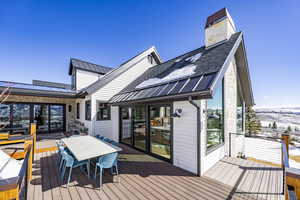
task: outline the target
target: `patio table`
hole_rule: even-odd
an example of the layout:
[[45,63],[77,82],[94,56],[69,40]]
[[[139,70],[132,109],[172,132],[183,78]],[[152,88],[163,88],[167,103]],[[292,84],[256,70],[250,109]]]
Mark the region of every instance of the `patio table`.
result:
[[66,138],[62,139],[62,141],[78,161],[88,160],[89,162],[89,169],[90,167],[90,160],[104,155],[116,152],[122,151],[122,149],[116,146],[102,141],[92,136],[87,135],[89,136],[82,136]]

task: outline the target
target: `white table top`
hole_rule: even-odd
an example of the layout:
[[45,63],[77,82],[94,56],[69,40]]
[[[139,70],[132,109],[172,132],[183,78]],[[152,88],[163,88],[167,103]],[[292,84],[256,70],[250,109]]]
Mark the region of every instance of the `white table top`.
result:
[[122,151],[122,149],[116,146],[102,141],[92,136],[86,135],[88,136],[82,136],[66,138],[62,139],[63,142],[66,146],[72,153],[78,161],[81,161],[90,159],[94,158],[108,154],[120,151]]

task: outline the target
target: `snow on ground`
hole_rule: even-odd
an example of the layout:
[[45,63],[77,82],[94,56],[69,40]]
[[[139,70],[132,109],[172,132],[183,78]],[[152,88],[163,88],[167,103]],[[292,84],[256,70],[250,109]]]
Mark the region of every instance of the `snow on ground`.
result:
[[[281,144],[282,143],[273,141],[257,138],[251,138],[247,137],[246,139],[245,137],[245,153],[246,157],[251,157],[260,160],[262,160],[270,162],[277,164],[281,164]],[[290,146],[289,150],[289,154],[292,155],[296,156],[300,156],[300,148],[298,147]],[[297,162],[291,159],[289,159],[289,160],[290,167],[299,168],[300,170],[300,163]]]

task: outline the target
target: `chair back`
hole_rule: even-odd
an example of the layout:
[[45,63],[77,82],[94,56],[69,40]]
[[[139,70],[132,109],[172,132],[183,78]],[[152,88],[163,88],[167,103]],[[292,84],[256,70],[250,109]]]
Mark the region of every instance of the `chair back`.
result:
[[103,168],[109,168],[113,167],[114,164],[117,158],[118,154],[117,152],[109,154],[103,156],[98,159],[98,161],[99,165]]
[[62,154],[62,158],[65,162],[67,167],[72,167],[74,162],[74,158],[65,151],[63,151]]
[[108,144],[111,140],[110,139],[105,137],[103,140],[104,142],[108,142]]

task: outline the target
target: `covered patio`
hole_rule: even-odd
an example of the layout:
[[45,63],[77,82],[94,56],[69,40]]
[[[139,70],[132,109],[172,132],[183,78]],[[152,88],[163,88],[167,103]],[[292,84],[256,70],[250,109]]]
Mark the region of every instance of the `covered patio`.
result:
[[[250,161],[226,157],[218,163],[202,177],[198,177],[188,172],[174,166],[168,163],[157,159],[121,144],[120,147],[124,150],[120,153],[119,164],[120,177],[112,176],[106,170],[103,181],[103,186],[99,190],[99,181],[92,178],[90,179],[78,169],[74,169],[68,189],[63,181],[58,177],[57,164],[57,152],[52,150],[35,154],[35,160],[33,166],[33,176],[28,189],[28,199],[32,200],[49,199],[53,200],[66,199],[82,199],[86,200],[91,199],[166,199],[239,199],[283,199],[282,190],[282,172],[280,169],[260,164]],[[256,188],[255,190],[250,188]]]

